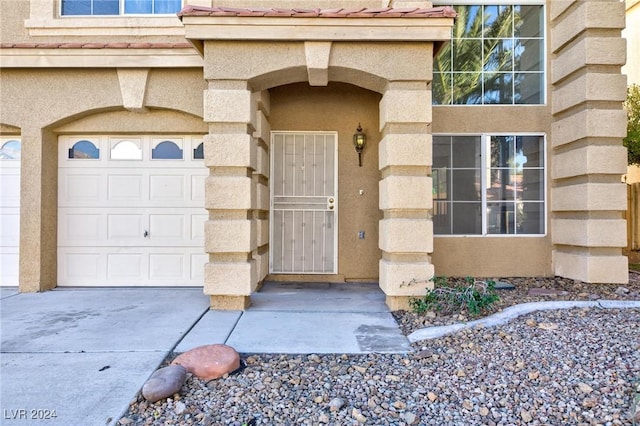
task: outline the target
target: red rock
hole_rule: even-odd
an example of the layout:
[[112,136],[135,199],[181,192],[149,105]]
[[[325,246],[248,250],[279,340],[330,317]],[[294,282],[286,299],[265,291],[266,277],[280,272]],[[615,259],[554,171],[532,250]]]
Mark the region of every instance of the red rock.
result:
[[172,365],[182,365],[190,373],[204,380],[210,380],[218,378],[228,373],[232,372],[240,367],[240,359],[239,355],[235,349],[229,346],[222,344],[215,344],[197,347],[181,354],[173,360]]

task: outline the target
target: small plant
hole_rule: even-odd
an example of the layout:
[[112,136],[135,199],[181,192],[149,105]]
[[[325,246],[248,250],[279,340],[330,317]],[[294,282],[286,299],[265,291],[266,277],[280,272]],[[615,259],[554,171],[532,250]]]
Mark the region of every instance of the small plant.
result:
[[435,289],[427,289],[427,293],[423,298],[411,299],[409,302],[413,311],[417,313],[423,313],[429,311],[435,311],[444,314],[450,314],[466,310],[471,316],[476,316],[487,310],[489,310],[494,303],[499,300],[499,296],[495,292],[495,282],[491,280],[483,281],[478,281],[470,277],[467,277],[464,284],[460,284],[454,287],[449,287],[447,278],[442,276],[436,276],[431,279],[434,283]]

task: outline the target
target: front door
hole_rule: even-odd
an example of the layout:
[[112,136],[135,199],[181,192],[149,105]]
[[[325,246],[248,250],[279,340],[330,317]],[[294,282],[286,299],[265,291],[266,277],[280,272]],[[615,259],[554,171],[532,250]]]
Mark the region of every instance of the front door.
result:
[[271,203],[270,226],[270,273],[279,274],[337,274],[337,132],[272,132],[271,157]]

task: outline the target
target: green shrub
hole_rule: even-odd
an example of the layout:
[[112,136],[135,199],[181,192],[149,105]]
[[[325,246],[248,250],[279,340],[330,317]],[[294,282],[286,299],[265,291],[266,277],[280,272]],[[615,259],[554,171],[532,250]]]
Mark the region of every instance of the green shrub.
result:
[[409,302],[413,311],[417,313],[424,313],[428,311],[433,311],[445,314],[467,311],[469,315],[476,316],[490,309],[495,302],[499,300],[499,296],[495,292],[495,282],[491,280],[483,281],[477,281],[470,277],[467,277],[464,284],[459,284],[454,287],[449,287],[447,277],[438,276],[431,279],[434,283],[434,289],[427,289],[427,293],[424,297],[411,299]]

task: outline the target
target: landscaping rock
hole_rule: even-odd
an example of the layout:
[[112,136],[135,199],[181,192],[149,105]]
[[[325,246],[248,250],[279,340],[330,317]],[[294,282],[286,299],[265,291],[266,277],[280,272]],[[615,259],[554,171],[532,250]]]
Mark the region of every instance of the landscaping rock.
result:
[[172,365],[182,365],[187,371],[204,380],[210,380],[219,378],[240,368],[240,359],[239,355],[235,349],[229,346],[222,344],[216,344],[197,347],[181,354],[173,360]]
[[341,409],[346,405],[346,401],[341,398],[337,397],[333,399],[332,399],[329,404],[330,411],[335,412],[335,411],[339,411]]
[[156,370],[143,386],[142,389],[142,394],[147,401],[154,402],[166,398],[180,391],[180,390],[186,379],[187,369],[180,365],[172,365]]
[[627,288],[621,286],[617,288],[614,293],[618,295],[623,296],[629,293],[631,291]]

